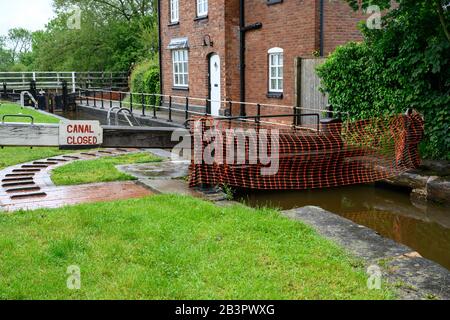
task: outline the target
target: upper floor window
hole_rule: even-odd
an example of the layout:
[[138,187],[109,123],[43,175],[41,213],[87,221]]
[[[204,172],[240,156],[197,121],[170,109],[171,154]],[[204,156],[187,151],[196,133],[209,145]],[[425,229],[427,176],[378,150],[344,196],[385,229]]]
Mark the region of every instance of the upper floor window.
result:
[[171,23],[175,23],[179,22],[179,0],[170,0],[170,19]]
[[284,61],[283,54],[284,52],[282,48],[273,48],[268,51],[269,57],[269,92],[282,93],[283,91],[283,76],[284,70],[283,72]]
[[184,49],[180,50],[173,50],[172,53],[173,68],[174,86],[177,87],[188,87],[188,50]]
[[208,14],[208,0],[197,0],[197,17],[201,17],[209,15]]

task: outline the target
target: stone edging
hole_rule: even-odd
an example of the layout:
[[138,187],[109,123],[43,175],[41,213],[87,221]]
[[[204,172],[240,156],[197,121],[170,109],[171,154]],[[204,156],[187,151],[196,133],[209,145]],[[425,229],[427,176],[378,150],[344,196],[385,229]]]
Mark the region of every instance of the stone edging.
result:
[[288,218],[300,221],[312,227],[321,235],[337,243],[355,256],[364,260],[368,265],[377,265],[382,269],[383,275],[389,283],[395,285],[400,299],[450,299],[450,271],[431,261],[422,257],[408,247],[381,236],[373,230],[355,223],[318,207],[309,206],[281,212]]

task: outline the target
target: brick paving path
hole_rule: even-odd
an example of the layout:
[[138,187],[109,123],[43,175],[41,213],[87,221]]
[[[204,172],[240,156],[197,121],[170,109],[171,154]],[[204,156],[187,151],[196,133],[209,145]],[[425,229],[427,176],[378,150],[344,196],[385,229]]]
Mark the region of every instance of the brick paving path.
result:
[[75,154],[59,156],[31,162],[10,167],[0,171],[0,210],[8,211],[25,210],[31,210],[41,208],[53,208],[82,203],[85,203],[143,197],[152,193],[149,190],[132,182],[121,182],[103,183],[74,186],[64,186],[58,187],[53,184],[50,177],[51,170],[57,167],[79,160],[88,160],[106,156],[118,155],[139,150],[136,149],[107,149],[94,152],[82,152]]

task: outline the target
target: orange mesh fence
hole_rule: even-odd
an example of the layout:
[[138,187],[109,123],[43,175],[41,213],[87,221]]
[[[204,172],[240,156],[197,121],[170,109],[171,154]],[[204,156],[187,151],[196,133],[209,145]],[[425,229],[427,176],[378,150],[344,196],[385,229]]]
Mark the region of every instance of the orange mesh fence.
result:
[[373,182],[398,175],[419,165],[418,145],[422,138],[424,122],[419,114],[411,114],[351,122],[322,123],[319,130],[315,127],[308,128],[264,123],[260,123],[201,117],[192,120],[191,130],[193,141],[192,161],[190,168],[190,186],[211,185],[223,185],[253,189],[291,190],[332,187]]

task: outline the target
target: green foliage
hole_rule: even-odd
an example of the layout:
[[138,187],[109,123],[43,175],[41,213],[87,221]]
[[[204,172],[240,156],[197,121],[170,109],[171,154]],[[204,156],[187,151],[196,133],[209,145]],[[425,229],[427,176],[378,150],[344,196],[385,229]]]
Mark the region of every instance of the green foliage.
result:
[[[133,64],[145,57],[153,56],[158,50],[156,0],[127,0],[126,2],[118,0],[105,1],[95,0],[54,0],[56,17],[49,22],[45,30],[35,32],[31,35],[32,51],[24,50],[18,55],[14,55],[14,51],[9,52],[14,63],[21,63],[22,65],[18,70],[24,69],[46,71],[128,71]],[[70,29],[68,22],[73,18],[75,5],[81,9],[81,20],[80,29]],[[25,30],[18,29],[14,34],[18,44],[18,48],[22,48],[22,43],[29,43],[19,39],[28,39]],[[3,67],[0,61],[0,69],[10,70],[11,64]],[[0,46],[0,59],[5,55]]]
[[[141,93],[147,93],[156,94],[160,93],[160,83],[159,66],[157,56],[156,54],[153,59],[143,61],[135,66],[132,72],[131,77],[131,88],[132,92]],[[148,96],[145,103],[148,105],[157,106],[160,100],[159,97]]]
[[[363,29],[365,43],[352,43],[338,48],[317,71],[322,78],[323,90],[329,93],[331,102],[337,110],[350,112],[353,118],[365,118],[389,114],[402,113],[408,108],[414,108],[424,115],[426,124],[424,142],[421,147],[424,157],[450,159],[450,137],[449,133],[450,111],[450,43],[446,37],[433,2],[423,0],[417,1],[404,0],[400,2],[399,7],[390,11],[383,19],[383,28],[379,30]],[[446,18],[449,22],[450,13],[446,11]]]

